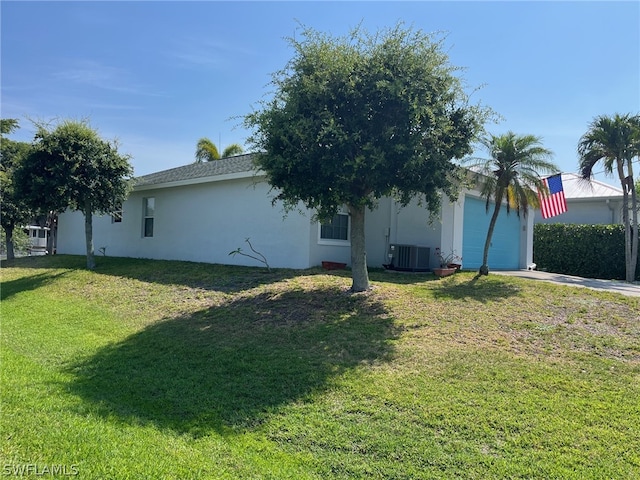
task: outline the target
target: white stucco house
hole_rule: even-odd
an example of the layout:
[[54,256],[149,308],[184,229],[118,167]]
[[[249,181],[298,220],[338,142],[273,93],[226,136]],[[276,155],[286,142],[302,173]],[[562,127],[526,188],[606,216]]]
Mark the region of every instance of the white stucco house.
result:
[[[305,208],[285,214],[280,204],[272,205],[273,194],[263,175],[255,171],[251,154],[205,163],[191,164],[139,177],[121,212],[93,217],[94,243],[96,250],[104,247],[106,254],[112,256],[183,260],[201,262],[259,266],[258,262],[240,255],[230,256],[229,252],[239,247],[248,252],[246,237],[273,267],[302,269],[321,265],[322,260],[350,264],[349,217],[345,212],[335,216],[331,224],[320,225]],[[463,257],[463,269],[477,269],[481,264],[483,248],[490,216],[477,191],[464,191],[455,203],[444,199],[440,218],[430,223],[428,210],[414,203],[401,209],[392,198],[381,198],[378,208],[366,213],[366,240],[367,260],[369,267],[379,267],[388,262],[392,244],[395,266],[424,270],[438,266],[435,249],[440,248],[444,254],[454,251]],[[490,267],[495,270],[526,268],[533,260],[533,214],[526,217],[502,213],[497,224],[490,252]],[[58,220],[58,254],[85,254],[83,215],[78,212],[64,212]]]
[[584,181],[577,173],[562,173],[563,188],[567,205],[567,211],[555,217],[543,219],[539,211],[536,212],[535,223],[595,224],[622,224],[622,211],[623,193],[621,189],[596,180],[590,182]]

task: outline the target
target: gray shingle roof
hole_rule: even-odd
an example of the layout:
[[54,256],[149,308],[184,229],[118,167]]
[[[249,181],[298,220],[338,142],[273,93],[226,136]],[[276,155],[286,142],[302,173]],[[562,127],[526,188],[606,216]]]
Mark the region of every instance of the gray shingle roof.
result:
[[248,175],[256,171],[253,160],[254,154],[244,154],[215,161],[199,163],[194,163],[158,172],[153,173],[136,178],[135,187],[140,187],[180,182],[237,173],[247,172]]

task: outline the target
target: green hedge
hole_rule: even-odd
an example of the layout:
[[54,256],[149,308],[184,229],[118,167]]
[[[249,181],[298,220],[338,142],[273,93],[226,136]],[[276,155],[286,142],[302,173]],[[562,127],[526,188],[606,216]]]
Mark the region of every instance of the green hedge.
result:
[[[566,224],[536,224],[534,228],[534,261],[537,265],[537,269],[591,278],[614,279],[625,279],[624,229],[623,225],[588,225]],[[636,278],[640,278],[640,267],[637,271]]]

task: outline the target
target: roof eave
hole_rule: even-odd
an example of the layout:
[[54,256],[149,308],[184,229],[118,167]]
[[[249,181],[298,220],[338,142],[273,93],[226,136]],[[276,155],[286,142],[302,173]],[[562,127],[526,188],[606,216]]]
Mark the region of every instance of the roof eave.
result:
[[188,179],[167,182],[137,185],[132,189],[135,191],[142,191],[177,187],[208,183],[249,178],[261,178],[266,175],[261,171],[245,171],[243,172],[237,172],[219,175],[213,175]]
[[605,201],[603,202],[609,201],[616,202],[624,200],[621,194],[620,196],[611,196],[589,197],[568,197],[565,199],[569,202],[592,202]]

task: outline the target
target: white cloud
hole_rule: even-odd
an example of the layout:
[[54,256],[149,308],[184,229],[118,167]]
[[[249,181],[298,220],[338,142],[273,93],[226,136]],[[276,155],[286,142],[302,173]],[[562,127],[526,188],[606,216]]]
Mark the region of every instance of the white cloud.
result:
[[231,65],[238,65],[238,56],[253,56],[253,51],[230,42],[222,42],[211,39],[193,37],[189,37],[175,42],[175,47],[167,53],[173,64],[176,59],[180,62],[179,66],[193,66],[206,68],[221,69],[227,68]]
[[104,64],[98,62],[93,60],[75,60],[66,67],[53,73],[52,75],[54,79],[120,93],[124,93],[138,95],[159,96],[159,94],[153,91],[148,87],[138,84],[131,78],[131,74],[125,69]]

